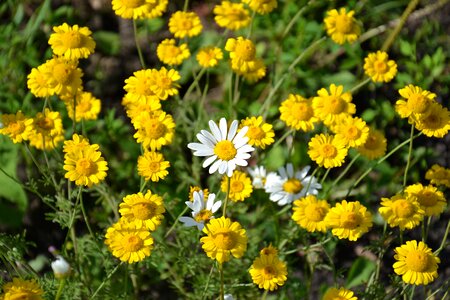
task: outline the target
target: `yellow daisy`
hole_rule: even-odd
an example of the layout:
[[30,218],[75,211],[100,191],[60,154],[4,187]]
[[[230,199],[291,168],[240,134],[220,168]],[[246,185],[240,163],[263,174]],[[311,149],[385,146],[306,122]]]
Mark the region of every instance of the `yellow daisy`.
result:
[[325,218],[325,222],[328,227],[332,229],[332,234],[336,236],[340,239],[348,239],[351,241],[355,241],[368,231],[372,226],[372,215],[359,201],[349,202],[342,200],[342,202],[337,204],[329,210],[329,211]]
[[260,254],[261,256],[264,255],[273,255],[277,256],[278,254],[278,249],[272,246],[272,244],[268,244],[270,245],[268,247],[264,247],[264,248],[260,250]]
[[347,147],[357,147],[365,144],[369,135],[369,128],[366,124],[361,118],[349,116],[344,116],[346,117],[339,118],[333,129],[338,139],[342,139],[346,144]]
[[245,73],[250,70],[254,70],[255,68],[256,49],[255,46],[251,40],[240,36],[237,39],[231,38],[228,39],[225,46],[225,50],[230,52],[231,65],[233,70],[237,70],[240,72]]
[[250,177],[246,173],[236,170],[235,170],[230,178],[227,176],[223,176],[221,183],[221,190],[225,193],[227,192],[228,184],[228,180],[231,180],[230,185],[229,199],[235,202],[239,201],[243,201],[247,198],[250,197],[253,191],[253,188]]
[[208,198],[209,194],[209,190],[207,188],[203,189],[201,187],[197,186],[190,186],[189,191],[189,201],[192,202],[194,201],[194,192],[204,191],[203,192],[205,202]]
[[246,135],[249,139],[248,144],[263,149],[274,142],[274,138],[275,134],[273,130],[273,126],[270,124],[264,122],[262,116],[256,117],[248,117],[241,121],[239,129],[245,126],[249,128]]
[[409,196],[416,198],[420,206],[425,212],[425,216],[437,216],[441,214],[445,210],[447,203],[443,193],[433,186],[432,185],[424,186],[420,183],[419,183],[405,187],[405,193]]
[[327,33],[335,43],[342,45],[346,42],[352,43],[356,41],[360,34],[361,30],[354,17],[355,12],[351,9],[348,13],[345,7],[338,10],[334,9],[327,11],[327,15],[324,20],[325,25]]
[[186,59],[190,57],[190,52],[186,44],[182,44],[177,47],[175,39],[164,39],[157,47],[157,55],[159,60],[164,63],[171,66],[174,65],[180,65]]
[[447,135],[450,129],[450,112],[444,107],[437,102],[433,102],[428,105],[427,114],[417,115],[417,119],[415,123],[415,127],[428,137],[442,138]]
[[164,156],[160,153],[147,151],[143,155],[139,156],[138,161],[137,167],[139,175],[145,178],[146,181],[158,182],[161,179],[163,179],[168,175],[168,171],[166,169],[170,167],[170,162],[164,160]]
[[431,103],[435,102],[436,94],[430,92],[419,87],[413,85],[409,85],[399,90],[399,94],[403,97],[396,102],[395,109],[401,118],[410,118],[411,123],[415,121],[419,115],[427,114]]
[[347,289],[343,287],[340,287],[339,289],[332,287],[327,290],[323,296],[322,300],[357,300],[358,298],[354,295],[353,291]]
[[321,120],[328,126],[332,125],[335,122],[336,118],[347,115],[351,115],[356,112],[356,108],[352,102],[352,96],[350,92],[343,92],[343,85],[336,86],[335,84],[331,84],[330,86],[329,93],[324,87],[317,92],[318,96],[314,97],[312,103],[313,108],[315,116]]
[[174,133],[175,125],[174,121],[171,115],[161,111],[157,113],[144,112],[137,116],[135,120],[133,120],[133,125],[137,131],[134,136],[139,144],[140,142],[145,149],[151,149],[151,151],[160,150],[162,146],[169,145],[172,141]]
[[369,128],[368,136],[366,142],[362,145],[360,145],[357,149],[360,154],[372,160],[375,159],[380,158],[385,155],[387,147],[387,141],[382,132],[373,128]]
[[203,28],[199,16],[193,12],[177,11],[172,14],[169,20],[169,31],[177,38],[191,37],[196,36],[200,34]]
[[139,228],[143,227],[151,231],[155,231],[160,224],[163,218],[163,214],[165,210],[162,197],[158,195],[150,193],[152,192],[148,190],[145,195],[140,192],[136,194],[127,195],[123,198],[123,202],[119,206],[119,211],[122,217],[126,219],[128,222],[132,222],[136,224]]
[[48,61],[46,70],[48,78],[48,83],[49,87],[54,94],[61,95],[74,95],[81,87],[82,82],[81,78],[83,74],[80,68],[77,67],[77,62],[61,57],[60,58],[56,57]]
[[130,19],[142,19],[147,18],[152,9],[156,6],[157,0],[112,0],[112,7],[115,13],[119,16],[123,18]]
[[31,93],[36,97],[41,98],[45,98],[50,96],[54,94],[54,90],[50,86],[50,79],[52,78],[51,71],[49,68],[49,61],[41,65],[36,68],[32,68],[31,72],[27,77],[27,86]]
[[96,144],[90,144],[88,139],[82,136],[83,135],[73,134],[73,135],[71,140],[66,140],[64,143],[63,147],[63,151],[65,154],[72,155],[77,152],[85,148],[89,148],[90,147],[94,149],[94,150],[98,150],[100,145]]
[[405,283],[417,285],[426,285],[434,281],[438,276],[437,270],[440,259],[434,255],[431,249],[422,241],[418,242],[415,240],[408,241],[399,247],[396,247],[394,257],[397,261],[393,264],[394,272],[397,274],[402,276],[402,279]]
[[388,60],[388,54],[382,51],[378,51],[375,53],[369,53],[365,60],[364,68],[365,74],[371,78],[375,82],[389,82],[394,78],[397,73],[397,64],[392,60]]
[[347,155],[348,149],[344,140],[335,136],[330,135],[326,134],[319,134],[314,136],[308,144],[309,149],[308,154],[312,160],[316,162],[320,167],[330,168],[337,167],[342,165]]
[[305,229],[309,232],[327,232],[327,225],[324,220],[330,208],[330,207],[326,200],[320,200],[314,195],[309,195],[293,202],[293,212],[292,219],[301,227]]
[[249,270],[252,280],[254,284],[258,285],[259,288],[271,291],[277,290],[279,286],[283,286],[287,278],[287,268],[286,263],[282,261],[275,255],[261,255],[254,260],[252,265]]
[[213,10],[214,15],[215,15],[214,19],[218,26],[231,30],[237,30],[245,27],[250,24],[251,18],[249,13],[242,3],[233,3],[229,1],[222,1],[220,5],[216,5]]
[[134,99],[130,94],[126,94],[123,100],[122,104],[125,105],[125,110],[128,117],[132,120],[136,119],[136,117],[142,113],[147,112],[152,113],[161,111],[162,106],[160,101],[157,97],[149,98],[144,100],[138,101],[130,100],[130,98]]
[[145,17],[143,18],[150,19],[157,18],[162,16],[165,11],[166,13],[168,5],[168,0],[147,0],[148,10]]
[[444,185],[448,188],[450,188],[450,169],[448,169],[436,164],[435,164],[426,172],[425,177],[428,180],[430,180],[431,184],[438,185]]
[[273,11],[277,6],[277,0],[242,0],[242,2],[248,4],[251,9],[259,14],[263,14],[261,15],[267,14]]
[[154,83],[155,76],[153,75],[154,69],[146,69],[144,70],[140,70],[133,73],[133,76],[131,76],[125,80],[125,84],[124,89],[127,93],[126,97],[128,101],[135,102],[143,102],[155,100],[159,99],[153,91],[151,87]]
[[95,45],[95,41],[91,37],[92,32],[90,31],[88,27],[80,27],[79,25],[75,25],[71,26],[66,23],[61,24],[63,25],[53,27],[54,33],[51,34],[48,42],[52,49],[54,54],[58,56],[63,56],[68,59],[75,59],[86,58],[94,52]]
[[55,111],[51,111],[46,107],[43,113],[39,112],[33,120],[33,127],[28,137],[31,146],[41,150],[51,150],[55,148],[58,144],[60,142],[64,140],[64,132],[61,118],[60,113]]
[[245,229],[242,229],[240,224],[237,222],[232,222],[231,219],[223,217],[216,219],[211,219],[209,223],[204,226],[203,231],[207,236],[202,237],[200,240],[203,249],[211,259],[216,259],[221,264],[230,260],[230,254],[236,258],[242,257],[247,248],[247,238]]
[[181,77],[178,71],[172,69],[168,70],[164,67],[160,68],[162,69],[152,71],[152,80],[150,80],[150,88],[155,95],[161,100],[166,100],[169,96],[178,95],[178,90],[180,86],[177,82]]
[[251,64],[252,68],[249,69],[245,72],[241,72],[241,71],[238,66],[233,64],[233,61],[231,61],[232,65],[232,70],[238,74],[243,76],[245,80],[251,83],[257,82],[258,81],[266,75],[266,67],[264,64],[263,60],[259,58],[256,58]]
[[15,114],[4,114],[0,116],[1,123],[3,124],[3,127],[0,127],[0,134],[6,135],[10,137],[13,143],[20,143],[27,140],[33,128],[33,118],[27,118],[20,110]]
[[419,225],[423,219],[425,211],[421,208],[416,198],[410,196],[406,194],[397,194],[390,198],[381,198],[381,206],[378,211],[388,224],[392,227],[399,227],[402,231],[406,229],[411,229]]
[[66,106],[69,118],[74,119],[75,117],[76,122],[80,122],[82,120],[96,120],[101,109],[101,100],[95,97],[89,92],[80,91],[75,94],[75,111],[74,106],[73,100],[68,100],[64,102]]
[[280,114],[281,112],[280,119],[288,126],[296,130],[302,130],[306,132],[313,131],[315,123],[319,121],[317,117],[314,116],[314,112],[312,106],[312,99],[307,99],[299,95],[295,94],[289,94],[288,98],[282,102],[279,108]]
[[221,49],[217,47],[213,47],[211,46],[209,47],[204,47],[200,49],[196,56],[196,59],[200,66],[207,68],[215,67],[218,64],[219,60],[223,60],[223,53]]
[[5,283],[2,287],[3,292],[0,296],[0,299],[4,300],[23,299],[35,300],[39,300],[43,299],[44,292],[38,284],[34,279],[29,280],[25,280],[17,277],[13,277],[12,282]]

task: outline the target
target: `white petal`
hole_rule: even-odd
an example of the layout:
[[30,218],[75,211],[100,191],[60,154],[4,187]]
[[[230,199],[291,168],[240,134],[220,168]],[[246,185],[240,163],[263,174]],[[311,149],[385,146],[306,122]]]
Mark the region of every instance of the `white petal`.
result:
[[248,137],[245,136],[248,130],[248,128],[249,127],[245,126],[244,127],[240,129],[234,138],[233,141],[237,141],[241,139],[246,139],[246,141],[248,141]]
[[209,173],[212,174],[217,171],[217,168],[218,170],[220,163],[221,165],[222,160],[218,159],[220,160],[215,161],[210,167],[209,169]]
[[193,154],[196,156],[201,156],[201,157],[214,155],[214,150],[212,149],[209,149],[205,150],[199,150],[194,152]]
[[202,209],[203,204],[203,200],[198,197],[196,198],[194,198],[193,207],[193,212],[197,213],[201,211]]
[[222,203],[222,201],[216,201],[218,202],[214,203],[211,209],[211,212],[214,213],[221,207]]
[[248,145],[243,145],[243,146],[238,148],[237,152],[239,153],[250,152],[254,151],[254,148],[251,146],[247,144]]
[[203,130],[201,130],[201,134],[213,143],[214,146],[217,142],[217,139],[215,138],[213,134],[212,135],[209,131]]
[[185,203],[187,207],[188,207],[192,210],[194,210],[194,203],[190,201],[186,201]]
[[228,161],[228,168],[232,169],[233,170],[237,169],[236,168],[235,159],[231,159],[233,160]]
[[227,139],[231,141],[234,137],[237,131],[238,125],[238,121],[236,120],[234,120],[231,124],[228,134]]
[[294,176],[294,169],[292,163],[288,163],[286,167],[286,171],[287,171],[288,178],[293,178]]
[[288,178],[288,177],[285,167],[280,167],[278,170],[278,172],[281,178]]
[[221,118],[219,122],[219,127],[221,134],[222,140],[225,140],[227,137],[227,128],[228,130],[227,122],[225,118]]
[[202,150],[209,149],[211,148],[203,144],[199,143],[190,143],[186,146],[188,146],[188,148],[195,151],[196,150]]
[[245,160],[249,159],[251,156],[251,154],[247,153],[238,153],[238,155],[236,155],[236,159],[240,159]]
[[217,155],[214,155],[208,158],[204,161],[202,166],[204,167],[202,168],[205,168],[209,166],[211,164],[217,159]]
[[227,172],[227,176],[230,177],[232,177],[233,171],[231,168],[228,168]]
[[184,224],[186,227],[190,227],[197,226],[197,222],[193,219],[189,217],[183,217],[183,216],[179,218],[180,222],[184,223]]
[[228,167],[228,162],[226,161],[222,161],[219,167],[219,174],[222,174],[226,172]]
[[199,141],[203,144],[209,147],[210,148],[214,148],[214,143],[208,138],[200,133],[199,132],[196,136]]
[[248,164],[248,162],[246,160],[238,158],[235,158],[234,161],[236,165],[241,166],[247,166]]
[[212,133],[217,141],[221,141],[222,139],[220,131],[217,125],[214,121],[210,120],[209,122],[209,126],[211,130]]
[[305,167],[296,174],[296,178],[301,180],[303,178],[306,176],[310,169],[310,166],[307,166]]

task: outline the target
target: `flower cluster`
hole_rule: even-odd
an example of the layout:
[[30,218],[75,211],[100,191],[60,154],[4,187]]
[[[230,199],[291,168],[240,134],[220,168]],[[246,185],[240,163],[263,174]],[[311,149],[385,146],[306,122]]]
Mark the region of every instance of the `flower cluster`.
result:
[[241,75],[250,82],[254,82],[260,79],[265,76],[266,72],[266,68],[262,59],[256,57],[256,48],[253,42],[249,39],[240,36],[236,38],[229,38],[226,43],[225,48],[226,51],[230,52],[230,64],[231,68],[236,74]]
[[287,278],[287,268],[286,263],[279,259],[278,255],[277,250],[271,246],[264,248],[260,251],[260,256],[254,259],[252,266],[248,269],[253,281],[259,288],[271,291],[277,290],[279,286],[283,286]]
[[0,298],[5,300],[10,299],[28,299],[39,300],[43,299],[44,292],[38,284],[34,279],[30,280],[25,280],[20,278],[14,277],[11,282],[5,283],[2,287],[3,292],[0,296]]

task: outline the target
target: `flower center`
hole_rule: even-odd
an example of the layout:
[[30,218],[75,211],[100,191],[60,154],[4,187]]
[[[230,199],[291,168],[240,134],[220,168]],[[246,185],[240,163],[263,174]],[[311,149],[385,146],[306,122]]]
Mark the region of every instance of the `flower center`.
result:
[[300,180],[299,180],[295,178],[290,178],[292,179],[288,179],[283,185],[283,190],[288,193],[295,194],[299,193],[302,190],[303,186]]
[[90,160],[85,158],[80,158],[76,163],[76,172],[84,176],[88,176],[93,174],[96,173],[97,169],[97,167],[95,163]]
[[401,218],[406,218],[411,217],[414,213],[414,207],[411,202],[408,201],[404,199],[402,199],[395,201],[393,204],[393,210],[396,215]]
[[425,112],[428,107],[428,103],[427,98],[420,94],[411,94],[407,102],[407,105],[410,110],[415,113],[419,113],[420,114]]
[[345,132],[348,139],[353,140],[354,140],[360,137],[360,130],[355,126],[351,126],[347,128],[346,132]]
[[336,147],[331,144],[323,144],[321,148],[321,156],[325,158],[333,158],[337,155],[337,151]]
[[422,122],[425,123],[428,128],[433,129],[439,129],[445,125],[447,121],[443,121],[440,117],[439,115],[432,113],[425,118],[424,118]]
[[180,48],[176,47],[178,46],[168,45],[166,49],[167,53],[169,57],[177,57],[181,52]]
[[264,132],[260,127],[256,126],[250,126],[248,130],[247,135],[249,138],[250,139],[256,140],[260,140],[264,138],[265,137],[265,133]]
[[438,198],[435,193],[427,191],[425,191],[419,195],[418,196],[418,200],[419,202],[422,206],[431,207],[437,204],[438,200]]
[[383,61],[376,61],[373,66],[376,72],[376,73],[383,74],[388,70],[388,68],[387,64]]
[[23,122],[16,122],[14,123],[13,123],[8,126],[10,130],[10,132],[18,134],[19,133],[23,132],[25,130],[25,126]]
[[357,227],[360,223],[360,217],[357,213],[353,212],[343,212],[340,217],[341,226],[344,228],[351,229],[353,229]]
[[428,254],[418,250],[413,250],[408,253],[406,257],[405,262],[408,268],[412,271],[418,272],[422,272],[426,271],[428,266],[429,260]]
[[43,118],[39,118],[36,122],[36,125],[41,129],[45,131],[49,131],[54,128],[54,123],[52,119],[48,117],[41,117]]
[[180,28],[186,30],[190,30],[193,26],[193,24],[191,20],[189,19],[184,19],[180,21]]
[[155,209],[154,207],[155,206],[150,203],[138,203],[133,205],[131,209],[132,213],[136,219],[143,220],[147,220],[152,218],[154,213],[153,213]]
[[158,162],[150,162],[147,167],[150,172],[155,173],[159,171],[160,171],[160,163]]
[[157,119],[150,119],[147,123],[145,127],[145,131],[148,138],[153,139],[157,139],[163,137],[166,132],[166,126]]
[[376,149],[379,147],[379,143],[378,139],[374,136],[370,135],[367,139],[364,145],[364,148],[371,150],[375,150]]
[[82,42],[82,37],[80,33],[76,31],[71,31],[64,33],[62,37],[61,38],[63,45],[71,49],[78,48],[81,46]]
[[267,279],[272,279],[276,274],[276,270],[271,266],[267,266],[262,269],[263,278],[264,276]]
[[340,97],[332,95],[330,96],[328,96],[328,104],[327,102],[328,109],[328,113],[333,114],[338,114],[344,111],[345,105],[345,103]]
[[144,244],[142,239],[138,236],[130,234],[124,238],[123,241],[124,242],[123,247],[126,252],[135,252],[141,249],[143,245]]
[[230,191],[234,193],[238,193],[243,191],[244,189],[244,184],[240,181],[235,180],[231,182],[230,187]]
[[132,8],[130,9],[136,8],[144,4],[144,0],[122,0],[123,5],[128,8]]
[[236,157],[237,150],[236,149],[233,143],[227,140],[222,140],[215,145],[214,149],[214,153],[222,160],[228,161]]
[[237,44],[234,52],[243,60],[246,61],[250,61],[254,59],[255,57],[256,50],[253,44],[250,40],[245,40],[247,41],[242,41]]
[[150,88],[150,85],[147,79],[141,79],[137,81],[135,88],[135,93],[139,95],[153,95],[153,93]]
[[311,221],[316,222],[322,221],[327,213],[327,210],[323,207],[320,206],[316,204],[309,204],[305,209],[305,217]]
[[53,76],[59,84],[66,84],[69,80],[71,72],[71,68],[67,64],[63,63],[59,63],[55,65],[53,69]]
[[164,90],[167,89],[171,88],[172,82],[171,78],[167,77],[158,77],[157,82],[157,86]]
[[234,248],[237,243],[237,241],[234,232],[221,232],[214,235],[214,243],[218,249],[225,250],[230,250]]
[[336,31],[343,34],[350,33],[352,28],[352,19],[346,15],[340,15],[336,17]]
[[207,209],[204,209],[199,212],[198,212],[194,218],[197,222],[201,222],[201,221],[205,222],[211,219],[212,215],[212,213],[211,211]]
[[291,115],[296,119],[296,120],[305,121],[309,120],[313,115],[313,109],[306,103],[296,103],[292,105]]
[[78,103],[77,103],[76,107],[78,111],[82,113],[86,113],[90,111],[92,106],[90,101],[82,101]]
[[228,11],[226,16],[230,21],[230,23],[237,21],[247,20],[247,15],[242,10],[233,8]]

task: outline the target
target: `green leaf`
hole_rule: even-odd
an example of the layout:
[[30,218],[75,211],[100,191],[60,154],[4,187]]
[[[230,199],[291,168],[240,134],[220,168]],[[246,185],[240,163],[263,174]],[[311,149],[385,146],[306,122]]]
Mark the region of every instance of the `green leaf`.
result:
[[112,56],[118,54],[120,49],[120,38],[118,34],[114,32],[104,31],[98,31],[93,33],[93,37],[96,42],[99,49],[104,53]]
[[347,278],[345,287],[349,289],[356,286],[360,285],[369,280],[370,276],[375,269],[376,265],[374,262],[362,257],[360,257],[355,260],[350,269]]

